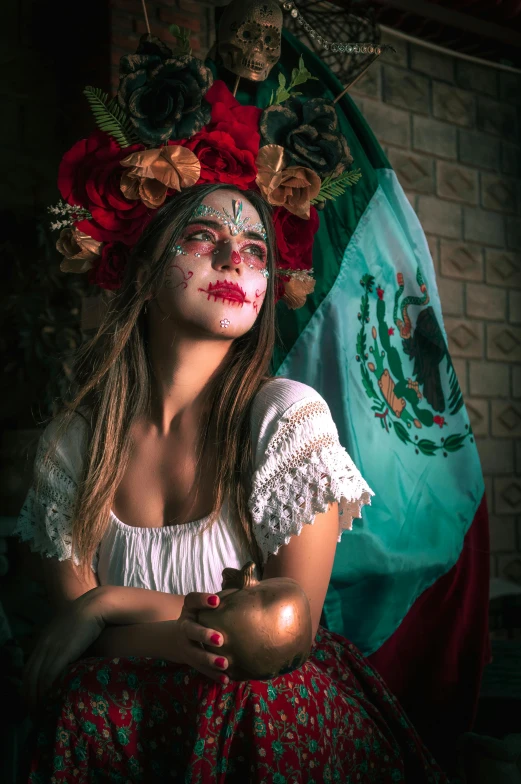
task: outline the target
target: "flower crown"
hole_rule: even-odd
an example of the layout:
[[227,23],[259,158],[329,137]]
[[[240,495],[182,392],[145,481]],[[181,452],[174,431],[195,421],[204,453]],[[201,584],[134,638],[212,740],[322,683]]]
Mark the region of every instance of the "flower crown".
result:
[[75,144],[64,156],[59,167],[58,186],[63,200],[49,210],[56,217],[50,227],[61,230],[56,246],[64,257],[61,266],[63,272],[88,273],[90,282],[110,291],[119,288],[129,253],[157,209],[176,192],[200,183],[227,183],[241,190],[256,189],[272,207],[277,243],[277,294],[291,309],[302,306],[315,283],[312,277],[312,245],[319,223],[317,211],[358,181],[362,173],[350,169],[353,160],[346,141],[340,132],[334,104],[317,97],[300,103],[295,88],[316,77],[307,70],[301,57],[288,85],[283,74],[279,74],[279,85],[266,109],[241,105],[222,80],[215,80],[208,66],[187,52],[177,54],[151,34],[142,36],[136,53],[121,57],[119,90],[114,99],[99,89],[88,87],[84,90],[99,129]]

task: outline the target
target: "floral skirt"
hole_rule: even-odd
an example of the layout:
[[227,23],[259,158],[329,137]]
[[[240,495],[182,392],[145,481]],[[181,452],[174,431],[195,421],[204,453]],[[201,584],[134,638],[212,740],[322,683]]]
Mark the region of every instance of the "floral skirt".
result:
[[268,681],[229,682],[227,686],[218,685],[191,668],[151,658],[86,658],[70,666],[55,685],[36,723],[31,745],[30,784],[65,782],[119,782],[123,784],[178,782],[184,784],[296,784],[395,782],[445,784],[448,780],[427,751],[396,700],[356,648],[341,636],[320,627],[307,663],[299,669]]

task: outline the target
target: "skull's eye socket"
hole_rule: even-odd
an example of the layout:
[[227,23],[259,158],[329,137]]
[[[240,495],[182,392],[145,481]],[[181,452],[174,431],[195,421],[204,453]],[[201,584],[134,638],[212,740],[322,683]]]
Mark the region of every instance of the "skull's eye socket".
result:
[[250,40],[251,38],[251,33],[250,31],[246,29],[247,30],[242,31],[242,36],[244,40]]
[[265,37],[265,43],[268,45],[270,45],[273,39],[272,38],[271,34],[267,34]]

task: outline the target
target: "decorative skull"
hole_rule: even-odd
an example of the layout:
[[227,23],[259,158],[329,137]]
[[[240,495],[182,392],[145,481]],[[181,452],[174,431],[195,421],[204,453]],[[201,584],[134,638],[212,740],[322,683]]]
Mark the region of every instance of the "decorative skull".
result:
[[282,12],[278,4],[272,0],[258,1],[232,0],[225,10],[219,23],[217,50],[226,68],[238,76],[255,81],[264,81],[272,68],[278,61],[281,54]]

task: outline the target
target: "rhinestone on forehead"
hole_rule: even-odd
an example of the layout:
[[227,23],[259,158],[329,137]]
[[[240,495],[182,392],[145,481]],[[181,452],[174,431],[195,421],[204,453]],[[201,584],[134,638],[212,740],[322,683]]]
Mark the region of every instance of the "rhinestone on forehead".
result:
[[262,238],[266,241],[267,237],[265,229],[262,223],[250,224],[250,217],[242,218],[242,212],[243,206],[241,200],[232,200],[233,210],[233,216],[224,208],[220,211],[208,205],[200,204],[193,213],[191,217],[206,217],[211,216],[218,217],[229,229],[232,236],[235,236],[245,230],[258,231]]

